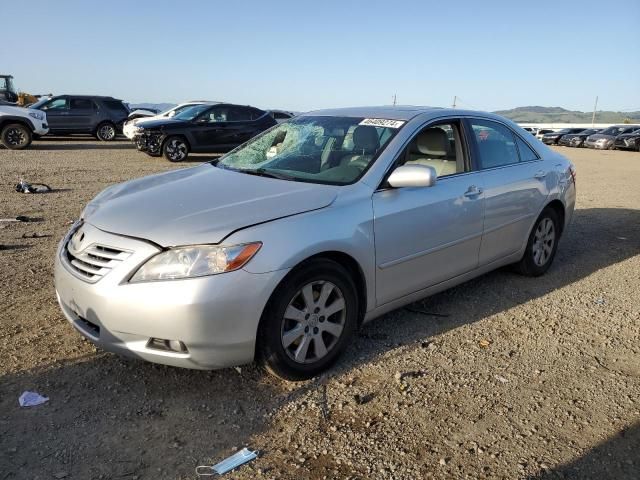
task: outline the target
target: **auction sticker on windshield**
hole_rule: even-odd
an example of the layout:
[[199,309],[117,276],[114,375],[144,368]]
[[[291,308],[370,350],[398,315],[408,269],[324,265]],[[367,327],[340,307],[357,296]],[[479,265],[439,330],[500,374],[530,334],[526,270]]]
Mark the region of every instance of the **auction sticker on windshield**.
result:
[[373,126],[376,127],[399,128],[406,122],[400,120],[380,119],[372,118],[366,118],[359,123],[359,125]]

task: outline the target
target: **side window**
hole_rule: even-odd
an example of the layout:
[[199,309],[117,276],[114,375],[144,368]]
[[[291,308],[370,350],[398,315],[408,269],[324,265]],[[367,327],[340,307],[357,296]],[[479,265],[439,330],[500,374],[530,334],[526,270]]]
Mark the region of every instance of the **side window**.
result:
[[279,120],[281,119],[284,120],[291,118],[291,116],[285,113],[281,112],[274,112],[273,117],[274,115],[274,119]]
[[92,101],[88,99],[84,99],[78,98],[76,99],[71,99],[70,102],[70,109],[73,110],[90,110],[94,109],[94,105]]
[[68,99],[64,98],[59,98],[53,100],[46,104],[39,108],[46,111],[51,111],[64,110],[68,109]]
[[253,119],[252,114],[253,109],[242,107],[229,107],[227,115],[227,121],[231,122],[236,121],[249,121]]
[[540,159],[535,151],[525,142],[521,138],[516,135],[515,137],[520,157],[520,161],[523,162],[531,161]]
[[473,135],[479,155],[480,168],[485,169],[515,164],[519,162],[518,152],[515,143],[514,135],[507,127],[495,122],[485,120],[471,119],[470,122],[472,127]]
[[435,169],[438,177],[442,177],[465,172],[465,166],[464,151],[461,140],[461,133],[458,122],[450,122],[430,126],[416,135],[412,140],[402,156],[399,164],[410,165],[414,164],[431,166]]
[[121,101],[113,100],[104,100],[103,102],[106,107],[110,110],[116,112],[127,115],[129,114],[129,111]]

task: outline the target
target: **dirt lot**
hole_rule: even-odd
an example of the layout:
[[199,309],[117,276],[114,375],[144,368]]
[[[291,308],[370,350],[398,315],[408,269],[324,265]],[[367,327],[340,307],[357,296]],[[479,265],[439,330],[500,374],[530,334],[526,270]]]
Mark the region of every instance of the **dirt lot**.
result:
[[[70,327],[57,307],[52,280],[52,264],[56,245],[86,202],[107,185],[176,166],[138,153],[126,142],[104,144],[83,139],[40,141],[24,152],[0,151],[0,217],[27,215],[40,221],[0,226],[0,331],[0,479],[193,479],[195,465],[219,460],[245,445],[260,449],[261,457],[227,478],[399,478],[556,478],[639,479],[640,471],[640,153],[562,149],[577,164],[579,197],[574,221],[560,245],[554,265],[546,276],[534,280],[500,270],[365,325],[338,368],[312,381],[290,385],[271,378],[253,366],[210,372],[181,370],[134,361],[97,351]],[[21,176],[31,181],[43,181],[57,189],[53,194],[18,195],[12,187]],[[35,390],[51,398],[47,404],[29,409],[19,408],[17,399],[24,390]]]

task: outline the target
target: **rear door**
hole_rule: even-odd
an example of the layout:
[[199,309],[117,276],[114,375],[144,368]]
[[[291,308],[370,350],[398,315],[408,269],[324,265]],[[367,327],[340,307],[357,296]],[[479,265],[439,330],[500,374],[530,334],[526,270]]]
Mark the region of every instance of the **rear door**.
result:
[[69,112],[67,118],[68,127],[74,131],[83,132],[88,132],[92,131],[93,118],[96,113],[97,107],[91,99],[85,98],[79,98],[69,97]]
[[382,188],[374,193],[373,198],[376,265],[376,294],[378,306],[473,270],[477,267],[481,239],[484,198],[481,173],[471,171],[463,124],[459,119],[450,119],[427,125],[411,141],[397,160],[394,168],[400,165],[421,164],[434,167],[438,175],[436,184],[430,187],[408,188]]
[[548,181],[551,181],[552,173],[532,147],[503,123],[483,119],[469,118],[467,131],[471,132],[475,165],[481,172],[485,203],[484,226],[479,257],[479,266],[486,265],[516,252],[523,246],[528,237],[530,228],[549,194]]
[[193,135],[197,146],[192,149],[203,151],[222,151],[234,148],[254,136],[258,131],[252,117],[251,108],[231,105],[216,105],[205,112],[196,120]]

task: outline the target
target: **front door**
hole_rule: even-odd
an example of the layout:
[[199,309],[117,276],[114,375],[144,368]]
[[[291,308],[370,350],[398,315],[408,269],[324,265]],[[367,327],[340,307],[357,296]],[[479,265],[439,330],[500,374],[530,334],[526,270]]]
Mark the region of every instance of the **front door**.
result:
[[473,270],[477,267],[483,224],[483,211],[484,197],[481,173],[472,171],[461,122],[457,120],[430,125],[417,134],[400,156],[394,168],[403,164],[421,164],[433,167],[439,176],[433,187],[411,188],[384,188],[374,193],[373,198],[376,263],[376,293],[378,306]]
[[63,132],[68,130],[69,102],[68,98],[64,97],[53,99],[41,106],[39,109],[46,112],[47,122],[51,131],[56,131]]

